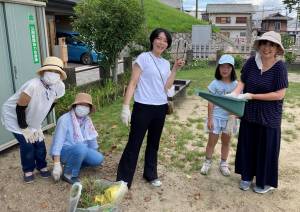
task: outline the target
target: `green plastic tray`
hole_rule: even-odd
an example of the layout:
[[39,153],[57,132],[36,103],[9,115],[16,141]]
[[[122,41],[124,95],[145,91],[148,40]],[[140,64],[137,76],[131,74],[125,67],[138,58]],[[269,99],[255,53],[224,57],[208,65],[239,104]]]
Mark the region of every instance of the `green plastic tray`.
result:
[[234,98],[220,95],[212,94],[206,91],[201,90],[197,90],[196,93],[201,97],[211,102],[216,105],[217,105],[230,112],[240,117],[242,117],[244,113],[244,110],[245,104],[247,101],[248,100],[238,99]]

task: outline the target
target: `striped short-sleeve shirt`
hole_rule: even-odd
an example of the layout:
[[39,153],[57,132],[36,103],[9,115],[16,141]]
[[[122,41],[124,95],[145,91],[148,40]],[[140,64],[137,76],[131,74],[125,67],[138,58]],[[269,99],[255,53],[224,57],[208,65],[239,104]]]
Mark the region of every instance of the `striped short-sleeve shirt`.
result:
[[[288,83],[287,70],[285,64],[280,60],[275,63],[268,71],[262,72],[257,66],[255,61],[255,57],[250,57],[243,67],[241,73],[241,80],[245,85],[244,89],[244,93],[262,94],[265,93],[274,92],[288,87]],[[251,100],[246,103],[245,110],[243,118],[250,122],[257,123],[269,127],[274,128],[278,128],[281,124],[282,114],[283,100],[266,101],[260,100]]]

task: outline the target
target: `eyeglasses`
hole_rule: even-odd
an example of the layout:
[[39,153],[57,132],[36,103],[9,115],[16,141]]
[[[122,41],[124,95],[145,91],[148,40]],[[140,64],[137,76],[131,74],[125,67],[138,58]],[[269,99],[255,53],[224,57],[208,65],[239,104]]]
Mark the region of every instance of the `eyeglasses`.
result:
[[272,42],[267,40],[260,40],[259,42],[259,46],[264,45],[272,47],[278,47],[278,44]]
[[159,36],[154,39],[156,39],[162,41],[166,43],[168,43],[168,40],[165,38]]

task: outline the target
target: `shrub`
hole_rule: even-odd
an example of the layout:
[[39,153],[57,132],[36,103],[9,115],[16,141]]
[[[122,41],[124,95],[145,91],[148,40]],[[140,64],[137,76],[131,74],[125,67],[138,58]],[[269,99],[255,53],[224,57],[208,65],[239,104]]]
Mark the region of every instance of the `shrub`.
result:
[[242,56],[241,55],[237,55],[234,57],[235,61],[235,68],[238,69],[242,68],[242,67],[244,60]]
[[74,87],[67,89],[65,95],[61,98],[59,100],[55,107],[55,109],[56,117],[60,117],[61,115],[69,110],[69,107],[73,102],[77,93],[81,92],[85,92],[90,94],[92,96],[93,102],[93,103],[97,109],[99,109],[105,105],[107,105],[111,103],[117,99],[118,97],[122,96],[124,88],[125,85],[128,84],[130,74],[129,72],[125,72],[120,78],[119,82],[117,83],[116,83],[111,80],[107,80],[105,84],[103,86],[99,86],[99,82],[87,85],[88,86]]
[[189,64],[186,65],[184,69],[187,69],[185,70],[200,68],[198,69],[202,68],[200,69],[204,68],[208,68],[209,65],[208,60],[209,59],[198,59],[194,60]]
[[295,53],[291,52],[286,52],[284,56],[285,57],[285,61],[289,64],[293,63],[294,62],[295,62],[297,55]]

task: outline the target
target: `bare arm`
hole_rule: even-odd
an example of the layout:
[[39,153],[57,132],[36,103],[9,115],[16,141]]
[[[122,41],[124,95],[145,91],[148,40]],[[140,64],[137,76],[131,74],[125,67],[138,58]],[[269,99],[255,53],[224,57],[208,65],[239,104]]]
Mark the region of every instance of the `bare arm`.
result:
[[141,74],[141,69],[139,65],[135,63],[133,66],[133,68],[130,81],[128,86],[126,92],[123,103],[125,105],[129,105],[130,103],[130,101],[133,95],[135,90]]
[[213,129],[213,111],[214,105],[210,102],[208,102],[208,114],[207,123],[207,127],[210,131],[211,130]]
[[25,93],[23,92],[22,92],[18,101],[17,104],[21,106],[27,106],[29,103],[31,99],[31,97]]
[[171,73],[167,80],[165,87],[166,90],[170,89],[172,86],[174,82],[176,75],[177,70],[181,68],[185,63],[186,62],[182,59],[176,59],[176,60],[171,71]]
[[214,107],[213,103],[209,102],[208,103],[208,119],[211,119],[212,118],[212,114],[213,108]]
[[286,92],[286,88],[273,92],[271,92],[263,94],[250,94],[252,95],[252,99],[258,100],[271,101],[278,100],[282,100],[284,97]]
[[53,161],[56,162],[60,162],[60,156],[53,156]]
[[241,93],[243,90],[245,86],[245,85],[242,81],[238,81],[238,83],[237,87],[231,92],[237,95]]

